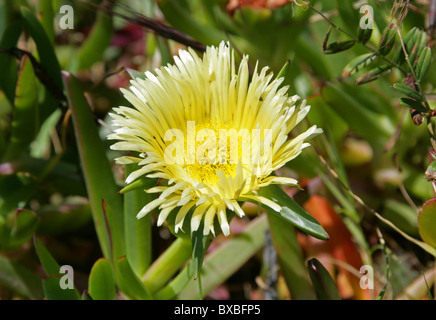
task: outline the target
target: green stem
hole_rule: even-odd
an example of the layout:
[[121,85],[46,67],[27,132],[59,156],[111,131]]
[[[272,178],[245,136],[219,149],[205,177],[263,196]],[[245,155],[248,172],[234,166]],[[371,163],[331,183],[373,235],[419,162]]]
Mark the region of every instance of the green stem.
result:
[[171,245],[151,266],[143,277],[142,281],[152,295],[153,294],[165,285],[168,281],[186,262],[191,256],[191,241],[188,239],[183,239],[179,238],[171,244]]

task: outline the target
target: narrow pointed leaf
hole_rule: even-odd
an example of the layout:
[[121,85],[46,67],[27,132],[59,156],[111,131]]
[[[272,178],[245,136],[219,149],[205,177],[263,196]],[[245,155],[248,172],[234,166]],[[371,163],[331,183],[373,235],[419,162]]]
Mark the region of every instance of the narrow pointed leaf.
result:
[[277,185],[270,185],[259,190],[258,194],[276,203],[281,207],[281,211],[277,212],[265,205],[265,209],[273,214],[275,214],[304,232],[313,236],[319,239],[325,240],[329,239],[329,236],[319,223],[302,208]]
[[396,37],[396,30],[395,26],[392,24],[386,27],[381,37],[378,48],[378,52],[379,54],[384,56],[388,54],[392,49],[395,43]]
[[414,109],[422,113],[428,112],[427,111],[423,104],[413,99],[405,98],[401,98],[400,101],[401,104],[408,107],[412,109]]
[[14,104],[15,106],[11,132],[10,143],[7,149],[5,157],[6,161],[17,158],[22,152],[26,151],[35,136],[37,131],[38,109],[37,81],[33,67],[28,56],[24,55],[20,67],[19,81],[18,79]]
[[417,63],[416,72],[416,76],[419,81],[423,79],[425,76],[430,66],[432,56],[430,47],[425,47],[422,52]]
[[[126,254],[129,260],[131,266],[135,273],[140,277],[144,275],[150,265],[152,252],[151,221],[151,214],[139,219],[136,218],[137,213],[148,203],[154,199],[155,195],[147,193],[144,190],[156,185],[157,181],[156,179],[143,178],[137,182],[143,182],[141,187],[124,194],[124,216],[125,232]],[[126,166],[126,176],[139,166],[131,164]]]
[[113,257],[117,258],[123,255],[124,239],[123,204],[116,185],[111,168],[107,159],[105,149],[100,139],[92,113],[78,81],[69,73],[65,72],[63,75],[69,106],[72,112],[72,116],[81,163],[98,238],[105,257],[110,259],[112,255],[110,251],[110,238],[106,226],[105,219],[102,208],[102,200],[104,199],[112,209],[114,221],[110,227],[119,229],[111,232],[121,235],[117,247],[121,251],[113,253]]
[[308,265],[309,275],[313,285],[314,289],[319,300],[342,300],[337,289],[336,285],[327,270],[317,259],[314,258],[308,261]]
[[323,54],[333,54],[348,50],[349,49],[354,46],[355,42],[354,40],[343,40],[345,41],[335,42],[328,44],[323,52],[325,53]]
[[76,289],[61,289],[60,282],[63,275],[60,272],[60,266],[45,247],[40,240],[35,234],[34,239],[34,243],[36,250],[38,256],[44,271],[43,286],[44,294],[48,300],[80,300],[80,295]]
[[89,35],[86,40],[83,44],[78,52],[78,70],[86,69],[90,68],[93,64],[101,59],[105,50],[109,45],[112,38],[113,32],[113,26],[112,17],[102,10],[97,13],[96,21]]
[[419,92],[401,83],[395,83],[393,86],[395,89],[406,95],[410,98],[420,101],[423,101],[423,97],[421,96]]
[[59,88],[62,88],[62,84],[61,69],[54,50],[49,38],[45,32],[44,28],[38,20],[30,10],[22,6],[21,12],[26,24],[26,28],[34,40],[35,41],[40,59],[40,63],[51,79]]

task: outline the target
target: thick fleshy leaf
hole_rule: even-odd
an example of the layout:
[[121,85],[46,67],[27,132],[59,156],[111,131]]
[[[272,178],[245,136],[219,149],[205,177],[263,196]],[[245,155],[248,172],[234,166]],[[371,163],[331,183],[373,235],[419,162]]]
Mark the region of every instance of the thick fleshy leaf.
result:
[[341,298],[334,282],[326,268],[316,259],[314,258],[308,261],[308,265],[309,275],[311,280],[314,287],[315,292],[319,300],[341,300]]
[[319,239],[325,240],[329,239],[329,235],[325,231],[319,223],[302,208],[277,185],[270,185],[259,190],[258,194],[272,201],[281,207],[281,211],[277,212],[269,207],[265,206],[266,210],[288,222],[302,231],[311,235]]
[[32,64],[28,56],[24,55],[21,63],[20,72],[16,90],[14,103],[15,107],[9,146],[8,146],[5,157],[5,161],[16,159],[21,153],[25,152],[28,147],[36,135],[37,130],[38,108],[37,81]]
[[47,36],[51,43],[53,43],[55,34],[54,27],[54,21],[55,15],[57,10],[55,10],[54,5],[54,1],[52,0],[40,0],[39,2],[38,13],[39,20],[44,29],[45,32]]
[[25,21],[26,28],[35,42],[42,67],[49,76],[54,83],[58,88],[62,88],[61,69],[53,47],[50,40],[41,24],[31,11],[25,7],[21,7],[21,12],[23,17]]
[[[151,224],[151,214],[139,219],[135,218],[137,214],[146,204],[154,199],[156,195],[144,192],[144,190],[156,185],[157,181],[156,179],[145,178],[140,180],[143,183],[141,188],[137,188],[124,194],[124,216],[125,232],[126,254],[132,268],[138,277],[142,277],[147,270],[151,262],[152,249]],[[126,176],[135,169],[138,165],[131,164],[126,166]]]
[[147,289],[144,285],[136,275],[132,269],[126,257],[122,257],[116,261],[116,275],[117,283],[122,292],[131,299],[148,300],[152,299],[152,297]]
[[112,38],[113,28],[112,17],[103,11],[98,11],[96,21],[89,35],[86,40],[80,48],[77,54],[78,60],[78,70],[89,69],[93,64],[101,59],[105,50],[109,45]]
[[425,203],[422,208],[419,214],[418,219],[418,227],[419,233],[423,241],[428,244],[436,248],[436,231],[435,233],[436,227],[436,198],[433,198]]
[[52,256],[42,243],[40,239],[35,235],[34,238],[34,243],[36,250],[38,256],[44,271],[43,286],[44,294],[48,300],[80,300],[80,295],[76,289],[63,289],[60,284],[63,275],[61,272],[61,267]]
[[89,278],[89,293],[93,300],[115,300],[116,294],[115,282],[112,264],[108,259],[100,258],[94,265],[91,270]]
[[[150,267],[142,279],[142,281],[150,293],[154,295],[158,291],[163,288],[166,284],[182,266],[186,264],[186,263],[192,255],[192,249],[191,240],[188,238],[178,238],[168,247]],[[189,274],[192,278],[192,273]]]
[[[63,75],[70,110],[71,110],[80,158],[96,229],[100,244],[105,257],[111,259],[112,255],[115,259],[124,255],[124,235],[123,204],[114,180],[113,174],[106,156],[105,149],[98,133],[93,117],[92,113],[78,81],[69,73],[65,72]],[[121,250],[112,253],[110,252],[111,242],[102,208],[102,200],[104,199],[112,209],[113,215],[113,221],[109,221],[110,227],[119,229],[110,231],[121,236],[116,239],[112,237],[112,242],[117,242],[117,247]]]

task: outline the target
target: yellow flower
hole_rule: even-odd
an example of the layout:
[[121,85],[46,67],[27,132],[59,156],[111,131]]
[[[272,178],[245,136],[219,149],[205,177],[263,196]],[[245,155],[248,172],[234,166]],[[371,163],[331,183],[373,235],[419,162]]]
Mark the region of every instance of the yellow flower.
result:
[[226,43],[222,42],[219,47],[209,46],[201,59],[193,50],[179,50],[179,56],[174,57],[176,65],[168,65],[155,70],[155,74],[146,71],[145,77],[132,80],[130,90],[121,89],[125,97],[135,108],[120,106],[111,115],[116,130],[107,138],[118,140],[111,148],[115,150],[138,151],[141,158],[123,157],[116,159],[121,164],[138,163],[140,168],[129,175],[126,180],[127,185],[142,176],[161,179],[160,185],[145,191],[159,194],[157,199],[149,203],[136,216],[141,218],[157,207],[160,211],[157,224],[162,225],[172,211],[176,210],[175,231],[180,231],[187,213],[192,209],[191,232],[198,230],[202,219],[204,223],[203,235],[215,234],[213,221],[217,218],[222,231],[227,236],[230,232],[225,209],[233,210],[241,218],[244,213],[237,201],[257,201],[278,211],[282,208],[272,201],[258,195],[256,191],[265,186],[272,184],[296,185],[297,181],[291,178],[271,176],[272,172],[278,169],[297,156],[310,144],[305,141],[323,131],[314,126],[291,140],[287,135],[306,115],[311,107],[297,96],[287,97],[287,87],[280,87],[283,78],[273,80],[273,75],[266,66],[259,73],[257,63],[250,81],[248,56],[244,56],[237,70],[233,52]]

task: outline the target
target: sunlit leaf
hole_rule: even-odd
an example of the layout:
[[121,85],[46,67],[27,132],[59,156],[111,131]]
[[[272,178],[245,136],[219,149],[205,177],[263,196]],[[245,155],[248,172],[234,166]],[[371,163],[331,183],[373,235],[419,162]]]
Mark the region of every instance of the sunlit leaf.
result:
[[114,279],[113,268],[111,262],[104,258],[100,258],[94,265],[91,270],[89,278],[89,293],[93,300],[114,300],[116,297],[115,281]]

